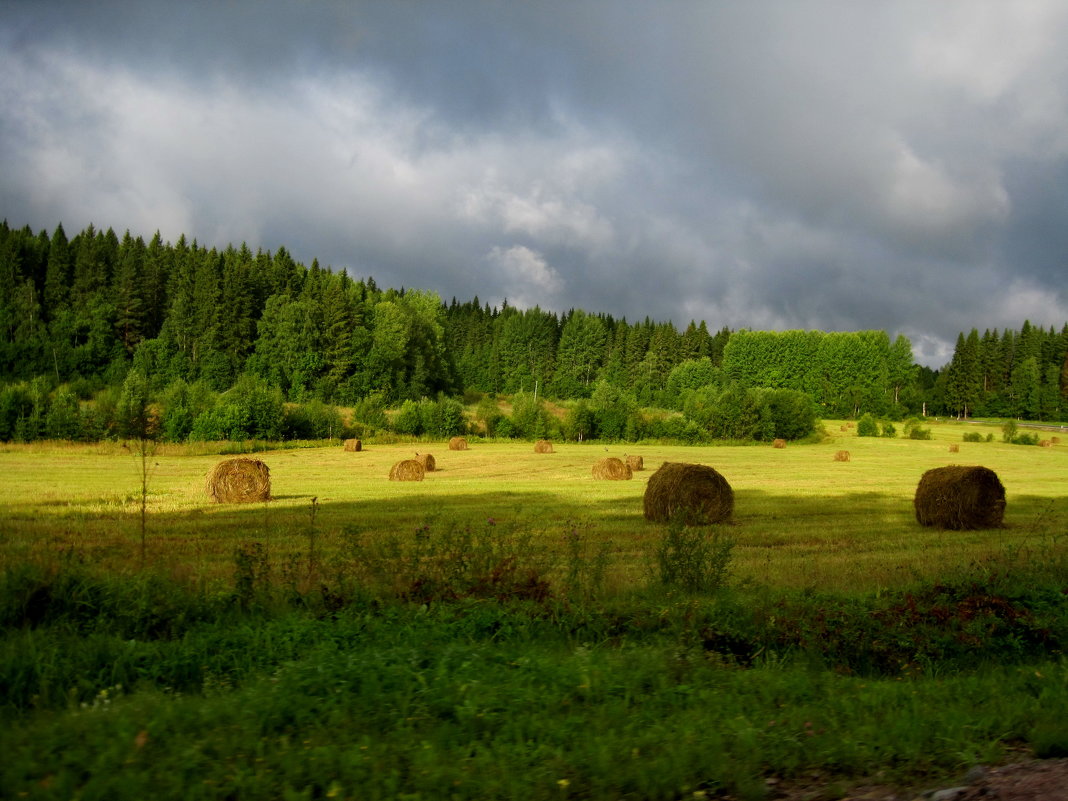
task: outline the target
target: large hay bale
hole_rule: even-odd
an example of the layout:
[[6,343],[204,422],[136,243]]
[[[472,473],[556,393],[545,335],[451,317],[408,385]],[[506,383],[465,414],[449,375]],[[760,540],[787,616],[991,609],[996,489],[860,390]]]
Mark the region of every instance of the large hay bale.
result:
[[449,450],[456,451],[468,450],[468,441],[464,438],[459,436],[450,438],[448,445]]
[[923,474],[915,492],[914,505],[917,521],[923,525],[955,530],[969,530],[1001,527],[1006,503],[1004,488],[995,472],[982,466],[958,466],[954,465],[931,469]]
[[407,459],[396,463],[391,469],[389,475],[389,480],[394,481],[422,481],[424,478],[425,470],[422,464],[418,461],[414,459]]
[[960,449],[959,444],[955,443],[951,443],[948,448],[950,453],[958,453]]
[[640,471],[644,469],[644,464],[643,457],[639,455],[628,455],[626,458],[626,462],[633,471]]
[[1046,447],[1048,448],[1053,446],[1053,442],[1050,440],[1041,440],[1038,444],[1042,447]]
[[714,469],[705,465],[666,462],[649,478],[644,496],[644,515],[647,520],[658,522],[668,522],[678,514],[687,525],[704,525],[728,521],[732,516],[734,500],[733,490],[725,478]]
[[416,453],[416,459],[422,466],[425,472],[433,472],[436,468],[435,458],[430,453]]
[[553,447],[551,442],[547,440],[538,440],[535,445],[534,452],[541,454],[553,453]]
[[849,450],[840,450],[835,453],[834,457],[834,461],[841,462],[849,462],[851,457]]
[[347,452],[358,452],[362,451],[362,441],[359,439],[346,439],[344,442],[344,450]]
[[786,440],[778,438],[773,441],[773,447],[777,449],[784,449],[786,446]]
[[260,460],[242,457],[223,461],[215,465],[206,478],[206,489],[211,500],[216,503],[246,503],[271,500],[270,472],[268,466]]
[[615,457],[609,457],[599,460],[593,467],[592,472],[594,479],[613,480],[628,480],[632,478],[632,468],[621,460]]

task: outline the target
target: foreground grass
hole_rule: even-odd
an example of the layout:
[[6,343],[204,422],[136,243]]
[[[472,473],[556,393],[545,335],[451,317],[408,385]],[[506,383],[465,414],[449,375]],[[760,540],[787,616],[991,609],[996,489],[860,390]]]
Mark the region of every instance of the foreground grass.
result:
[[[736,797],[762,799],[770,776],[787,782],[818,775],[831,785],[878,774],[885,781],[912,782],[1002,758],[1006,749],[1026,744],[1057,755],[1068,743],[1058,712],[1068,701],[1068,662],[1027,641],[1026,630],[1061,647],[1068,639],[1068,616],[1054,593],[1000,600],[1012,613],[958,615],[963,626],[932,627],[932,609],[973,609],[977,588],[957,588],[920,601],[920,619],[908,619],[909,596],[853,601],[793,596],[787,601],[730,592],[706,599],[656,593],[596,607],[478,599],[430,605],[384,604],[356,599],[332,613],[320,606],[240,608],[239,598],[196,594],[144,578],[137,582],[98,580],[76,570],[51,576],[29,572],[8,579],[3,588],[5,622],[22,615],[22,626],[6,628],[0,670],[6,701],[0,733],[0,785],[10,797],[109,799],[160,798],[605,798],[665,799],[731,793]],[[870,661],[881,637],[898,637],[895,665]],[[923,665],[909,661],[913,647],[944,657]],[[1035,623],[1013,630],[1005,624],[1025,618]],[[42,606],[38,590],[45,585],[50,599]]]
[[[771,776],[787,783],[821,775],[827,799],[858,776],[907,783],[1000,759],[1016,747],[1051,756],[1068,753],[1068,730],[1056,712],[1068,708],[1065,448],[960,443],[962,426],[937,426],[933,441],[859,439],[831,424],[834,437],[816,446],[687,448],[653,445],[608,448],[610,454],[641,453],[648,470],[629,482],[594,481],[589,470],[606,446],[560,444],[555,455],[536,455],[529,444],[473,444],[470,451],[449,453],[441,444],[379,445],[353,455],[337,446],[257,454],[271,466],[275,501],[247,508],[207,504],[202,479],[220,455],[171,446],[154,453],[149,490],[148,565],[139,565],[139,462],[120,446],[20,446],[0,450],[0,754],[0,796],[37,798],[613,798],[765,797]],[[644,480],[663,460],[711,463],[736,490],[736,521],[705,535],[730,548],[729,585],[694,595],[657,582],[656,561],[667,532],[640,517]],[[915,525],[910,498],[924,469],[954,462],[982,464],[997,471],[1009,493],[1005,529],[966,533],[934,532]],[[387,482],[388,466],[418,450],[433,452],[441,469],[415,485]],[[844,447],[853,455],[847,464],[831,460]]]

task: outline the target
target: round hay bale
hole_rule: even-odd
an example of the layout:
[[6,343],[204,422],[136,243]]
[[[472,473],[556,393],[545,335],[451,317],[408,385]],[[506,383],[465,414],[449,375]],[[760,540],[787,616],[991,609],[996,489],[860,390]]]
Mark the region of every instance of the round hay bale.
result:
[[1048,447],[1046,448],[1052,447],[1053,444],[1051,440],[1041,440],[1038,444],[1042,447]]
[[1055,445],[1060,443],[1061,439],[1057,436],[1053,436],[1050,438],[1050,442]]
[[422,466],[425,472],[433,472],[436,468],[436,463],[433,455],[426,453],[422,454],[416,453],[416,459]]
[[347,452],[358,452],[362,451],[362,441],[359,439],[346,439],[344,442],[344,450]]
[[955,530],[969,530],[1001,527],[1006,503],[1004,488],[995,472],[982,466],[954,466],[933,468],[924,473],[916,489],[914,504],[917,521],[923,525]]
[[954,453],[958,453],[960,449],[958,444],[957,443],[953,443],[949,445],[949,452]]
[[644,518],[656,522],[668,522],[678,514],[687,525],[703,525],[729,521],[733,512],[734,499],[733,490],[725,478],[711,467],[695,464],[665,462],[659,469],[650,476],[644,495]]
[[544,454],[553,453],[553,447],[551,442],[547,440],[540,440],[535,443],[534,451],[535,453]]
[[608,457],[598,461],[593,467],[592,472],[594,479],[615,480],[628,480],[632,478],[632,468],[621,460],[615,457]]
[[449,450],[456,451],[461,451],[468,450],[468,443],[465,438],[457,436],[450,439],[448,444]]
[[215,465],[206,477],[206,489],[211,500],[216,503],[246,503],[270,500],[270,472],[268,466],[260,460],[242,457],[223,461]]
[[773,447],[777,449],[782,449],[786,447],[786,440],[777,438],[773,442]]
[[407,459],[396,463],[391,469],[389,475],[389,480],[394,481],[423,481],[425,472],[423,465],[418,461],[414,459]]
[[644,469],[644,464],[643,457],[639,455],[628,455],[626,458],[626,462],[632,471],[640,471]]
[[840,431],[845,432],[849,430],[849,426],[844,424],[840,426]]
[[851,457],[849,450],[838,450],[834,455],[834,461],[841,462],[849,462]]

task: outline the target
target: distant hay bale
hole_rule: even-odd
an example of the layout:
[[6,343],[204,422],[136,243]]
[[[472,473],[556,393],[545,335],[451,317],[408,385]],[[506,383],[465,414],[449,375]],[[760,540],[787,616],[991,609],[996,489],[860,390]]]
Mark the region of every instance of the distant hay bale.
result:
[[777,449],[782,449],[786,447],[786,441],[783,439],[778,439],[778,438],[773,441],[773,447]]
[[534,453],[545,454],[552,453],[554,452],[552,443],[547,440],[540,440],[536,442],[534,449]]
[[644,464],[643,457],[639,455],[628,455],[626,458],[626,462],[632,471],[640,471],[644,469]]
[[259,460],[242,457],[223,461],[215,465],[206,478],[206,489],[211,500],[216,503],[246,503],[271,500],[270,471],[266,464]]
[[1061,439],[1057,436],[1053,436],[1050,438],[1050,442],[1055,445],[1060,443]]
[[734,499],[733,490],[725,478],[711,467],[695,464],[665,462],[660,468],[649,477],[644,496],[644,518],[654,522],[669,522],[678,514],[686,525],[703,525],[729,521],[733,512]]
[[849,426],[845,424],[844,424],[840,426],[840,431],[845,432],[849,430]]
[[834,461],[841,462],[849,462],[851,458],[850,452],[847,450],[838,450],[834,455]]
[[422,464],[418,461],[414,459],[407,459],[396,463],[391,469],[389,475],[389,480],[394,481],[422,481],[424,478],[425,470]]
[[434,456],[428,453],[421,454],[417,454],[416,459],[422,466],[425,472],[433,472],[436,468],[436,462]]
[[347,452],[358,452],[362,451],[362,443],[360,439],[346,439],[344,442],[344,450]]
[[594,479],[615,480],[628,480],[632,478],[632,468],[621,460],[615,457],[607,457],[597,462],[592,469]]
[[449,450],[456,451],[461,451],[468,450],[468,441],[464,438],[459,436],[450,438],[448,445]]
[[1001,527],[1006,503],[1004,488],[995,472],[982,466],[947,466],[931,469],[924,473],[917,487],[914,499],[914,505],[917,521],[923,525],[955,530],[969,530]]
[[1053,443],[1052,440],[1041,440],[1038,444],[1042,447],[1048,447],[1046,448],[1052,447]]
[[949,446],[949,452],[954,453],[958,453],[960,449],[958,443],[951,443]]

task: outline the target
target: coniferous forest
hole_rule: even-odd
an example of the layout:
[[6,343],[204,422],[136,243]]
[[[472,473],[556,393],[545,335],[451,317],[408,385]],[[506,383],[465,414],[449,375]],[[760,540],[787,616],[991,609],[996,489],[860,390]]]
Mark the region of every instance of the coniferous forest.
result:
[[[1068,418],[1068,327],[1044,329],[1025,321],[1019,330],[961,333],[950,363],[938,371],[915,365],[909,340],[882,332],[734,331],[691,321],[681,332],[671,322],[633,321],[575,308],[562,314],[471,300],[445,302],[431,290],[379,288],[372,279],[296,262],[286,249],[253,252],[246,244],[209,249],[181,235],[175,243],[90,227],[69,237],[61,224],[51,232],[11,228],[5,220],[0,234],[0,440],[93,439],[149,433],[168,440],[321,438],[378,431],[445,436],[472,431],[496,436],[634,439],[661,437],[683,440],[799,438],[812,432],[817,419],[873,416],[898,420],[922,414],[1061,420]],[[558,401],[567,414],[549,414],[543,401]],[[509,397],[511,413],[501,411],[498,397]]]

